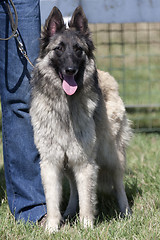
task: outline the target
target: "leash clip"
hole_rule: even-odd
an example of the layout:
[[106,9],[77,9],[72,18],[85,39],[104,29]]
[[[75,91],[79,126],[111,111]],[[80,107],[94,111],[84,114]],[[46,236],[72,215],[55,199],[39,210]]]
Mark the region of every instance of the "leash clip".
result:
[[16,31],[15,35],[14,33],[14,37],[15,37],[18,44],[18,48],[23,55],[26,55],[26,51],[24,49],[23,43],[18,39],[19,35],[18,31]]
[[24,47],[23,43],[19,40],[19,34],[18,29],[14,35],[15,38],[18,44],[18,48],[21,53],[26,59],[30,64],[33,68],[34,67],[29,58],[24,48]]

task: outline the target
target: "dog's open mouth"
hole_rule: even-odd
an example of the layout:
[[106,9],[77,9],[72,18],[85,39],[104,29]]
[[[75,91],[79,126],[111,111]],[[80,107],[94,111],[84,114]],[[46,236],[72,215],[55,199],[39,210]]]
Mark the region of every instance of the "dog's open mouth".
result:
[[76,91],[78,87],[76,82],[74,78],[74,75],[63,75],[62,78],[63,82],[62,85],[63,89],[67,95],[73,95]]

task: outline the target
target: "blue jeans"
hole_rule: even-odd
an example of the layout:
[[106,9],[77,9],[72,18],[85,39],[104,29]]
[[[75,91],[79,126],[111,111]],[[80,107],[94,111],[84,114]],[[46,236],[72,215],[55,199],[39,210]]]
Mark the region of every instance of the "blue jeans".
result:
[[[41,218],[46,212],[46,207],[44,193],[41,181],[39,161],[39,155],[34,144],[33,136],[33,132],[30,120],[29,112],[30,92],[30,73],[32,68],[26,60],[21,54],[17,47],[15,39],[13,38],[8,41],[0,41],[0,89],[2,109],[2,126],[3,140],[4,162],[6,185],[7,194],[9,206],[11,211],[17,220],[22,219],[25,221],[29,220],[35,222]],[[40,25],[40,21],[39,0],[13,0],[18,14],[18,27],[21,37],[21,41],[23,42],[30,60],[34,63],[38,55],[39,49]],[[8,36],[11,34],[11,30],[7,14],[5,12],[5,3],[0,0],[0,37],[3,38]]]

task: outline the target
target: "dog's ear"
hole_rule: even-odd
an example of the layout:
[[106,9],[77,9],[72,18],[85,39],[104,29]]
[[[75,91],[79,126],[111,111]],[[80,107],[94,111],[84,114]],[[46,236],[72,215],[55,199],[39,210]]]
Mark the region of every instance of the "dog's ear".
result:
[[52,36],[57,32],[61,30],[65,27],[63,19],[63,17],[60,11],[57,7],[53,7],[53,8],[45,23],[44,30],[45,35],[48,35],[50,37]]
[[50,38],[51,37],[57,32],[62,30],[66,28],[65,27],[64,21],[62,15],[60,11],[57,7],[53,7],[52,11],[51,12],[46,21],[41,33],[40,50],[40,56],[44,56],[42,55],[46,52],[44,51],[48,44],[49,44]]
[[88,21],[81,6],[80,6],[76,8],[72,16],[71,20],[69,24],[69,27],[74,28],[78,31],[86,35],[87,34],[89,34]]

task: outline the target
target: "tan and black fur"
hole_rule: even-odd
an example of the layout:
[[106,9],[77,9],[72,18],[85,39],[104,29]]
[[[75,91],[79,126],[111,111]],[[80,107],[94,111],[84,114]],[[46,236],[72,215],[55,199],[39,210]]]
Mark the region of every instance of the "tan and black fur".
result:
[[[62,218],[60,210],[60,206],[62,194],[62,177],[65,173],[70,182],[70,199],[64,217],[75,215],[78,199],[79,201],[80,220],[85,227],[93,225],[96,208],[96,194],[97,188],[102,191],[109,192],[113,190],[115,191],[120,210],[123,215],[130,213],[130,210],[123,183],[123,176],[125,168],[125,149],[131,134],[129,123],[126,117],[124,105],[119,95],[117,82],[109,74],[96,69],[93,52],[94,48],[93,43],[91,39],[87,20],[81,7],[76,8],[69,25],[69,29],[66,29],[60,12],[55,6],[46,21],[41,39],[41,48],[39,57],[36,64],[31,82],[32,86],[32,97],[30,113],[34,132],[35,143],[39,151],[41,159],[40,163],[42,180],[46,197],[47,211],[47,216],[46,229],[50,232],[57,231]],[[63,75],[76,82],[77,89],[75,93],[68,96],[62,87]]]

